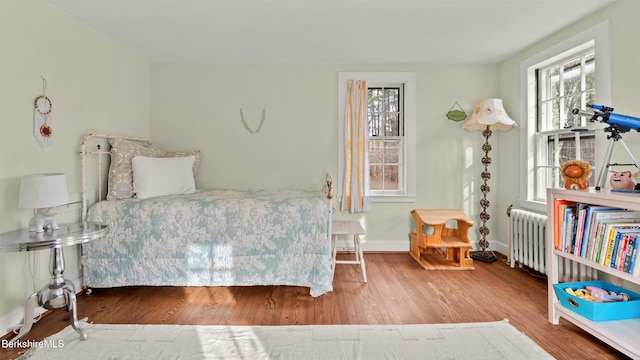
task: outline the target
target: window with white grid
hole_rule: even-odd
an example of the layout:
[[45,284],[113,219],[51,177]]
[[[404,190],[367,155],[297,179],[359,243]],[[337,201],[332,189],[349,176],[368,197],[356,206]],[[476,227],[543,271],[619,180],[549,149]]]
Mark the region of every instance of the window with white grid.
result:
[[415,73],[405,72],[340,72],[339,77],[339,133],[338,146],[339,157],[338,180],[340,189],[343,177],[344,143],[344,117],[346,93],[346,85],[349,80],[365,80],[367,84],[367,94],[368,98],[367,109],[369,167],[371,201],[376,202],[415,202],[416,177],[415,112]]
[[600,103],[608,104],[610,100],[611,61],[609,39],[609,21],[604,21],[525,60],[521,64],[522,99],[521,104],[521,129],[522,133],[521,150],[521,206],[541,211],[545,210],[547,188],[564,186],[560,174],[560,167],[565,161],[577,159],[588,162],[591,166],[590,185],[594,186],[594,178],[598,168],[598,150],[602,145],[601,127],[590,122],[585,118],[571,113],[574,108],[586,110],[588,104]]
[[[535,134],[534,196],[535,200],[545,200],[547,187],[563,187],[559,171],[560,166],[564,161],[576,159],[588,162],[593,169],[595,165],[595,131],[591,128],[586,127],[586,118],[572,114],[573,108],[586,109],[586,104],[593,104],[595,100],[595,87],[596,83],[595,72],[596,63],[593,45],[583,50],[581,46],[568,56],[536,69],[536,86],[538,90],[537,113],[537,130]],[[592,185],[594,176],[592,172],[589,181]]]
[[382,83],[367,83],[368,105],[368,140],[369,160],[370,188],[372,195],[387,193],[391,194],[402,193],[404,189],[403,174],[404,144],[404,113],[403,109],[404,97],[404,84]]

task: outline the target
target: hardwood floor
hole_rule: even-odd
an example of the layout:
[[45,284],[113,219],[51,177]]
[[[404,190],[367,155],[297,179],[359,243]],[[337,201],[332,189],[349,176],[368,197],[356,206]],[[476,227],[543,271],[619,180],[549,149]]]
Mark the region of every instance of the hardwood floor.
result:
[[[406,253],[365,253],[368,283],[363,283],[359,266],[337,264],[333,292],[314,298],[310,297],[306,288],[281,286],[255,287],[213,287],[205,288],[155,287],[96,289],[91,294],[78,296],[79,318],[88,317],[89,321],[96,323],[111,323],[233,325],[386,324],[441,323],[498,321],[506,318],[515,327],[527,335],[557,359],[624,359],[625,357],[587,333],[562,319],[560,325],[554,326],[547,321],[547,292],[546,279],[534,276],[521,269],[511,269],[502,261],[487,264],[475,260],[475,271],[425,271]],[[67,312],[60,309],[47,313],[33,328],[25,339],[37,341],[69,325]],[[2,349],[0,358],[15,358],[21,351]]]

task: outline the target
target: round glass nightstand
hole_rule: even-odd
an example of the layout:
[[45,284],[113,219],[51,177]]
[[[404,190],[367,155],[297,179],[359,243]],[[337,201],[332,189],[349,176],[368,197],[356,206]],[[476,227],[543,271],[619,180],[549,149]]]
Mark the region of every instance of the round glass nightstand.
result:
[[25,302],[24,317],[23,325],[18,335],[10,341],[14,342],[21,338],[31,330],[34,311],[37,306],[41,306],[47,309],[55,309],[67,306],[68,311],[72,314],[71,320],[73,328],[79,333],[81,340],[86,340],[88,336],[84,330],[78,326],[77,315],[77,307],[75,286],[71,281],[64,279],[64,258],[63,247],[80,244],[102,238],[107,234],[107,226],[89,222],[66,224],[61,224],[57,230],[48,229],[41,233],[31,232],[27,229],[19,230],[0,235],[0,252],[15,252],[32,251],[44,249],[50,249],[50,266],[51,280],[36,293],[32,294]]

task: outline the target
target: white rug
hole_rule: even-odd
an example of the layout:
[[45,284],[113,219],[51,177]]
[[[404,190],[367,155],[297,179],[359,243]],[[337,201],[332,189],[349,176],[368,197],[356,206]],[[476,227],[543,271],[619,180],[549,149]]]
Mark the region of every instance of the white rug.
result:
[[82,324],[89,337],[87,341],[80,341],[77,333],[69,326],[57,334],[53,335],[25,354],[22,359],[89,359],[93,360],[138,359],[310,359],[507,359],[552,359],[552,357],[525,335],[505,321],[498,322],[451,324],[389,325],[324,325],[302,326],[226,326],[132,325]]

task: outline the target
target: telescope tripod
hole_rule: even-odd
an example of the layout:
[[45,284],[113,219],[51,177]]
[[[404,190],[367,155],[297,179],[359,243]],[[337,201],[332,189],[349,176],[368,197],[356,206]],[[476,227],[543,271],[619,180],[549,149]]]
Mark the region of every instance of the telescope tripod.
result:
[[[595,190],[599,190],[603,187],[607,172],[610,166],[629,166],[633,165],[638,169],[637,162],[630,150],[622,138],[621,133],[627,132],[631,129],[624,127],[620,127],[615,125],[611,125],[603,130],[606,132],[610,132],[612,134],[607,137],[609,141],[608,147],[605,154],[604,163],[603,161],[604,166],[601,169],[596,182]],[[624,164],[616,163],[611,163],[611,157],[614,145],[616,142],[620,142],[623,146],[627,152],[629,156],[633,162]]]

